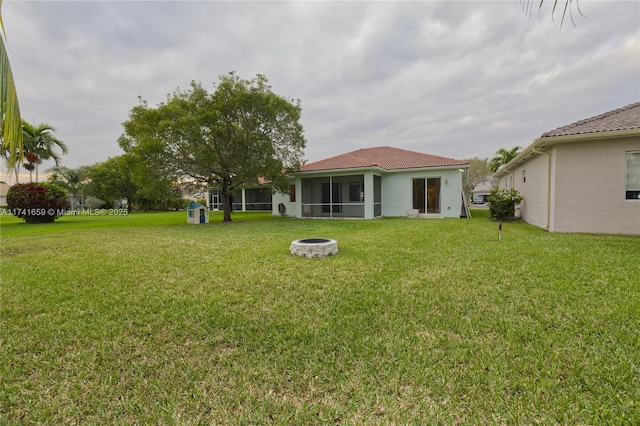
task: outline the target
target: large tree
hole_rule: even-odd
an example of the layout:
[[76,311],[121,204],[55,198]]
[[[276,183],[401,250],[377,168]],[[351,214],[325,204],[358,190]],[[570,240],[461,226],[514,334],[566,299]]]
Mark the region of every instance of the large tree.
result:
[[107,202],[112,205],[119,200],[126,199],[128,208],[132,210],[133,204],[137,197],[138,187],[132,180],[132,171],[134,166],[130,155],[125,154],[116,157],[112,157],[101,163],[95,164],[88,169],[87,175],[91,182],[89,188],[91,194]]
[[266,77],[259,75],[250,80],[241,79],[233,72],[221,77],[213,93],[208,93],[200,84],[192,82],[190,89],[185,91],[178,89],[164,102],[153,108],[143,101],[131,110],[129,120],[124,123],[125,132],[118,141],[124,150],[139,158],[159,174],[174,181],[193,180],[207,183],[209,187],[221,189],[225,222],[231,221],[231,209],[230,196],[235,187],[257,183],[259,178],[267,179],[279,189],[287,189],[285,172],[297,168],[300,164],[306,142],[300,122],[301,110],[300,101],[286,98],[273,93]]
[[62,154],[68,154],[68,149],[65,143],[58,139],[52,134],[56,131],[54,127],[46,123],[37,125],[33,125],[23,120],[22,125],[24,136],[24,143],[23,145],[24,157],[27,161],[25,168],[31,172],[35,169],[36,173],[36,182],[38,179],[38,166],[44,160],[53,159],[56,166],[59,166],[61,160],[60,156],[56,153],[55,148],[57,147],[61,150]]
[[463,182],[463,188],[466,195],[471,196],[475,186],[482,182],[489,180],[493,174],[489,169],[487,157],[482,159],[476,157],[465,160],[470,164]]
[[489,169],[493,172],[497,172],[499,168],[506,164],[514,158],[515,158],[522,147],[516,146],[510,150],[503,148],[499,149],[496,153],[496,156],[491,159],[489,163]]

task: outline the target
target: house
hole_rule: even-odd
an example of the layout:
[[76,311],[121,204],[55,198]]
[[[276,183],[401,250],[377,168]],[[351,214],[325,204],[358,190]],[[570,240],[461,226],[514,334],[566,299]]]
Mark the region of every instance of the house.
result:
[[273,213],[301,218],[361,218],[370,219],[383,216],[401,216],[416,215],[422,217],[456,217],[467,216],[467,207],[463,201],[462,176],[469,165],[464,161],[385,146],[361,149],[304,165],[292,175],[289,194],[273,193]]
[[472,194],[472,202],[475,204],[483,204],[487,203],[488,199],[487,199],[490,194],[491,190],[495,189],[494,181],[492,176],[486,177],[484,181],[479,182],[473,187]]
[[[231,197],[231,207],[232,211],[272,211],[272,185],[260,177],[258,184],[251,186],[244,186],[241,188],[233,190]],[[218,211],[223,209],[222,204],[222,195],[221,190],[215,189],[207,191],[207,204],[210,210]]]
[[640,235],[640,102],[546,132],[496,173],[499,188],[516,188],[524,198],[520,208],[521,217],[527,222],[552,232],[604,233]]

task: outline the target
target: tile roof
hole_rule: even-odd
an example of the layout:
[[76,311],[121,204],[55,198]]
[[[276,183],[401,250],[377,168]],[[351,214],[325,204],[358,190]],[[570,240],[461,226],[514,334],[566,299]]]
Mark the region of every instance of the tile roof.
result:
[[542,138],[548,137],[574,135],[580,134],[605,132],[636,129],[640,129],[640,101],[615,110],[611,111],[564,126],[558,128],[542,134]]
[[465,161],[459,160],[427,154],[386,146],[378,147],[360,149],[336,156],[303,165],[299,170],[304,172],[307,171],[313,171],[373,167],[377,167],[387,170],[394,170],[416,168],[441,167],[450,166],[464,166],[469,164]]

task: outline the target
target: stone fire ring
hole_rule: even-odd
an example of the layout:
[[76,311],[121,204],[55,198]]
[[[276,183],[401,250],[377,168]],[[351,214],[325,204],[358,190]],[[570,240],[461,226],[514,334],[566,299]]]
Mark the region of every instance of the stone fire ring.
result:
[[310,238],[312,239],[304,239],[296,240],[291,243],[290,250],[291,253],[302,257],[311,258],[317,258],[329,256],[329,255],[338,253],[337,242],[336,240],[330,239]]

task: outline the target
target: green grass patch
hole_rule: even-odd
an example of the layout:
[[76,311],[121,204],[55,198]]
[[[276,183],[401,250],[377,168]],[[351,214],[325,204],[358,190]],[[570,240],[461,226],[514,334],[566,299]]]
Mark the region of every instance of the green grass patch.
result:
[[[505,223],[500,244],[497,224],[488,220],[486,211],[474,211],[474,219],[295,220],[258,213],[234,213],[234,223],[224,225],[216,212],[208,225],[188,225],[185,212],[132,214],[128,216],[64,216],[52,224],[27,225],[9,216],[0,216],[1,278],[0,423],[168,424],[634,424],[640,416],[640,237],[549,233],[523,223]],[[304,259],[289,254],[289,244],[299,238],[336,238],[341,253],[322,259]]]

